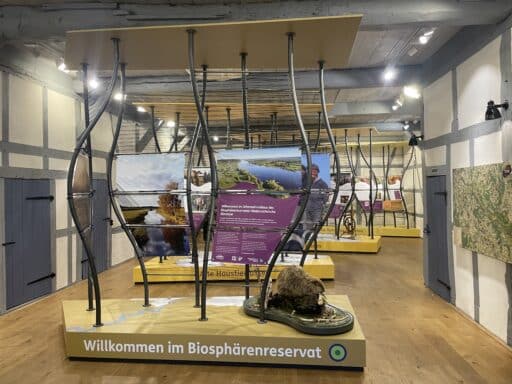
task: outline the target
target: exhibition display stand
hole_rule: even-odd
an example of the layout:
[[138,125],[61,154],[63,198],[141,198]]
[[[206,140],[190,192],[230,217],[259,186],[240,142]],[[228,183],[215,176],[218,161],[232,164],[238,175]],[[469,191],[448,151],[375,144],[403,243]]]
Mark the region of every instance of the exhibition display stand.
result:
[[[337,175],[334,190],[320,192],[312,188],[314,166],[295,88],[295,67],[302,69],[319,68],[322,111],[326,127],[330,130],[324,96],[323,71],[325,62],[334,67],[343,67],[348,59],[361,16],[319,18],[228,23],[201,25],[69,32],[66,48],[66,62],[71,70],[94,60],[98,71],[113,65],[114,70],[105,105],[109,102],[121,66],[120,91],[125,96],[127,70],[188,70],[198,118],[188,153],[162,153],[153,124],[152,128],[158,154],[115,154],[124,112],[123,96],[107,168],[112,206],[135,250],[144,287],[144,298],[128,300],[104,300],[105,313],[102,319],[97,275],[94,271],[94,256],[89,252],[96,305],[96,314],[85,310],[83,301],[63,302],[65,325],[66,353],[71,357],[165,360],[362,368],[365,364],[365,340],[347,296],[329,297],[329,306],[339,306],[331,318],[325,317],[314,324],[306,324],[303,333],[275,321],[266,305],[274,269],[284,257],[288,241],[297,229],[312,193],[333,193],[333,198],[326,215],[315,225],[299,261],[304,266],[310,245],[317,242],[317,235],[334,206],[339,186],[339,164],[333,138],[329,134]],[[251,54],[251,67],[267,69],[287,68],[293,107],[303,146],[305,165],[302,188],[280,190],[273,187],[273,182],[265,183],[262,190],[242,189],[239,182],[234,190],[220,186],[217,171],[217,161],[226,169],[235,153],[215,154],[208,129],[206,98],[207,68],[235,68],[241,60],[245,146],[243,152],[249,154],[250,140],[247,92],[247,52]],[[140,250],[149,243],[156,249],[167,235],[164,230],[182,230],[186,227],[192,240],[191,261],[196,291],[195,298],[149,298],[149,275]],[[235,248],[225,248],[225,242],[239,235],[245,250],[254,242],[263,244],[262,233],[267,245],[272,244],[272,253],[264,256],[256,253],[252,257],[231,255],[228,262],[244,269],[245,297],[207,298],[210,247],[212,242],[212,260],[220,261]],[[169,174],[170,183],[152,188],[152,183],[138,186],[128,183],[126,188],[114,188],[112,177],[114,158],[119,171],[140,160],[146,169],[164,156],[174,156],[172,162],[188,162],[185,189]],[[211,178],[205,242],[201,268],[191,201],[191,177],[194,152],[199,139],[206,149]],[[119,201],[121,196],[131,196],[135,206],[151,197],[143,213],[156,221],[131,224]],[[260,265],[266,260],[259,296],[249,297],[250,265]],[[82,226],[75,201],[82,194],[91,195],[90,184],[79,190],[68,187],[73,218],[81,235],[88,229]],[[99,113],[80,137],[69,174],[69,186],[76,180],[76,161],[101,113]],[[234,222],[228,221],[235,202],[245,198],[264,202],[272,198],[280,204],[246,205]],[[188,224],[173,221],[181,205],[172,196],[185,196],[188,212]],[[199,94],[195,60],[202,64],[203,94]],[[290,147],[282,157],[296,156],[294,166],[300,169],[300,151]],[[151,210],[156,200],[173,212],[167,216]],[[247,220],[262,229],[237,222],[246,219],[245,212],[265,219]],[[333,335],[338,316],[346,333]],[[111,39],[114,43],[114,58],[105,53]],[[147,232],[156,228],[161,232]],[[374,237],[370,226],[369,236]],[[315,252],[315,260],[321,259]],[[251,311],[246,305],[250,301]]]
[[[369,128],[369,156],[368,161],[365,157],[361,148],[360,133],[359,129],[350,130],[345,128],[344,141],[344,146],[350,172],[350,193],[340,205],[335,221],[334,228],[330,227],[323,228],[318,238],[317,242],[318,250],[325,252],[375,253],[379,251],[381,244],[381,240],[379,236],[374,233],[374,207],[378,190],[373,189],[377,186],[375,173],[372,168],[372,134],[373,128]],[[368,195],[366,201],[367,207],[364,206],[357,193],[356,183],[358,172],[352,158],[352,152],[349,148],[348,140],[349,130],[351,135],[357,134],[357,150],[362,159],[367,166],[369,171]],[[359,234],[354,227],[351,233],[344,237],[341,231],[341,226],[348,221],[355,222],[353,215],[354,210],[358,210],[365,219],[366,228],[364,230],[366,234]]]

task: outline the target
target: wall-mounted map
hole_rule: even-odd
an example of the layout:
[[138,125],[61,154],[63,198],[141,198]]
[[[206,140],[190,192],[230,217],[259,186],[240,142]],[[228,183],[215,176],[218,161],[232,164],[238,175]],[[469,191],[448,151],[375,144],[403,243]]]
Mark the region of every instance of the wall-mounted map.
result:
[[454,231],[454,241],[458,246],[512,264],[512,176],[503,177],[506,164],[493,164],[468,168],[456,169],[453,172]]

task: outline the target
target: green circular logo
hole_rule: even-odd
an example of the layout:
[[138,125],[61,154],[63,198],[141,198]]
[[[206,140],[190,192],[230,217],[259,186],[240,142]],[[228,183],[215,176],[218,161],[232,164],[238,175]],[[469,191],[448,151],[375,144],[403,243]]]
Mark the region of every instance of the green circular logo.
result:
[[329,355],[332,360],[339,362],[343,361],[346,357],[347,353],[345,348],[343,345],[339,344],[334,344],[330,346],[329,351]]

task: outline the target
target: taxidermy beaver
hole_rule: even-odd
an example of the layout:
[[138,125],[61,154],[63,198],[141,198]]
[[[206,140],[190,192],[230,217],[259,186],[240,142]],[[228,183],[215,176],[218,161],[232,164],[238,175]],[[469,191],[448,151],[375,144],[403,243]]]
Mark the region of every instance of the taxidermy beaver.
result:
[[299,266],[290,266],[283,269],[279,274],[277,280],[277,293],[269,295],[268,307],[275,307],[300,314],[322,314],[326,302],[324,294],[325,287],[320,279],[309,275]]

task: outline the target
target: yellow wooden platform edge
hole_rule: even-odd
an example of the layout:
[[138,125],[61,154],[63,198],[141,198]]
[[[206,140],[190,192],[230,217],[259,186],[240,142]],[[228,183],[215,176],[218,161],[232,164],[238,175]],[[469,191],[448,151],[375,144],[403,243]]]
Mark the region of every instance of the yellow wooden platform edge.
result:
[[[407,228],[403,227],[383,226],[374,226],[374,235],[385,237],[407,237],[420,238],[422,234],[420,228]],[[330,234],[334,233],[334,226],[324,226],[321,231],[321,233]],[[358,227],[356,230],[357,234],[362,235],[367,235],[368,231],[367,227]]]
[[[86,311],[87,304],[85,300],[63,301],[65,347],[67,356],[77,358],[121,359],[209,362],[229,364],[252,364],[333,367],[364,367],[366,363],[365,338],[356,317],[353,331],[341,335],[314,336],[301,333],[286,325],[271,321],[261,324],[255,318],[245,315],[242,310],[243,296],[213,297],[208,300],[208,321],[198,321],[200,310],[193,307],[193,298],[169,298],[151,299],[151,307],[142,307],[143,299],[119,299],[103,300],[103,327],[93,327],[95,311]],[[338,295],[328,297],[329,302],[354,313],[347,296]]]
[[381,244],[381,236],[376,236],[372,239],[367,236],[357,235],[355,240],[347,239],[337,239],[332,236],[323,236],[318,238],[318,250],[322,252],[340,252],[363,253],[376,253],[379,251]]
[[[190,257],[181,256],[169,258],[160,263],[158,257],[151,259],[145,263],[149,282],[190,282],[194,281],[194,271],[193,266],[190,261]],[[208,267],[208,281],[243,281],[245,277],[245,265],[238,264],[214,263]],[[321,279],[330,280],[334,279],[335,275],[335,269],[334,264],[330,256],[326,255],[318,255],[318,259],[314,259],[314,255],[309,255],[303,268],[306,272]],[[296,255],[291,255],[286,257],[284,262],[278,262],[275,266],[271,274],[272,279],[276,279],[278,274],[285,266],[292,265],[298,265],[300,258]],[[262,280],[266,271],[266,265],[250,266],[250,280]],[[133,283],[143,283],[140,266],[136,265],[133,270]]]

